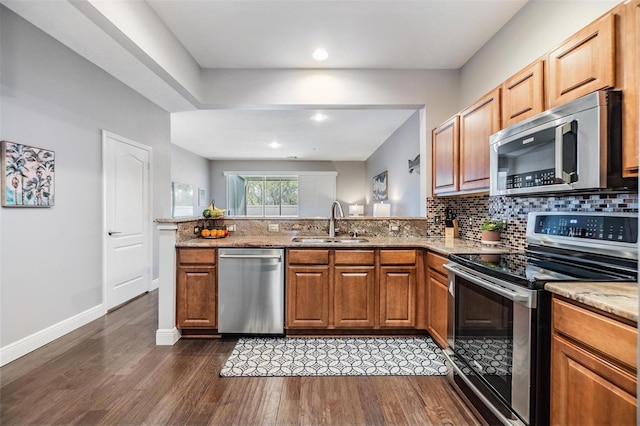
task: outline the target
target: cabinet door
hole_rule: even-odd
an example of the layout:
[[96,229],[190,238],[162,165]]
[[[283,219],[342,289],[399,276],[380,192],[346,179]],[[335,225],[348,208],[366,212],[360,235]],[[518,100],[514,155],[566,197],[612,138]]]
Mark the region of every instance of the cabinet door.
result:
[[375,305],[374,301],[375,291],[374,284],[375,268],[372,266],[336,266],[334,276],[335,287],[334,292],[334,311],[335,319],[334,323],[336,328],[370,327],[374,327],[374,311]]
[[548,87],[549,101],[549,108],[554,107],[600,89],[615,86],[615,15],[610,13],[595,21],[575,34],[554,50],[549,53],[549,83]]
[[500,129],[500,89],[497,88],[460,113],[460,181],[459,186],[461,191],[474,190],[483,190],[489,188],[489,137]]
[[430,270],[427,277],[428,303],[428,329],[435,341],[443,348],[448,347],[447,341],[448,297],[448,286],[446,278],[435,272]]
[[287,316],[286,323],[289,328],[309,328],[328,327],[329,323],[329,266],[289,266],[287,276],[287,287],[286,291],[287,299]]
[[520,71],[516,74],[505,81],[502,87],[502,127],[506,127],[510,125],[544,111],[545,110],[544,97],[544,61],[539,60]]
[[635,375],[622,370],[554,334],[552,342],[551,398],[551,425],[635,425],[637,405]]
[[216,266],[204,267],[194,267],[179,267],[177,271],[177,296],[176,319],[178,328],[217,328],[217,281]]
[[640,57],[640,0],[634,0],[625,5],[624,16],[624,26],[621,32],[622,41],[623,79],[623,131],[622,164],[624,177],[633,177],[638,176],[638,151],[640,127],[639,119],[640,111],[640,71],[639,67]]
[[458,191],[459,157],[458,149],[459,147],[459,118],[457,115],[432,131],[432,186],[434,194],[448,193]]
[[380,270],[380,327],[396,327],[411,328],[415,327],[416,295],[416,267],[402,267],[382,266]]

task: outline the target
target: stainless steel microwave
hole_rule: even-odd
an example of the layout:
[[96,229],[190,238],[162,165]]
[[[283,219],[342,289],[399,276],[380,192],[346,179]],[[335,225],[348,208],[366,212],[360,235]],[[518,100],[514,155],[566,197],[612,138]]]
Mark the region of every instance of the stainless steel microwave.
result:
[[513,195],[553,192],[579,191],[583,192],[609,190],[616,191],[637,190],[637,179],[622,178],[622,92],[613,90],[602,90],[585,96],[537,115],[493,134],[490,138],[490,195]]

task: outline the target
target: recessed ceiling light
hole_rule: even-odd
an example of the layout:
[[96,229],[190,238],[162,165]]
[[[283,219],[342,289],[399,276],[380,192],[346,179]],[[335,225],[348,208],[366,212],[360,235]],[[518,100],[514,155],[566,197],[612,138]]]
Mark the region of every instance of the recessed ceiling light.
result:
[[274,142],[271,142],[268,146],[274,149],[278,148],[282,145],[276,141],[272,141]]
[[323,48],[319,48],[315,50],[312,55],[315,60],[320,61],[326,60],[328,57],[328,52]]
[[328,117],[327,116],[321,113],[317,113],[312,116],[311,117],[312,120],[319,122],[324,120]]

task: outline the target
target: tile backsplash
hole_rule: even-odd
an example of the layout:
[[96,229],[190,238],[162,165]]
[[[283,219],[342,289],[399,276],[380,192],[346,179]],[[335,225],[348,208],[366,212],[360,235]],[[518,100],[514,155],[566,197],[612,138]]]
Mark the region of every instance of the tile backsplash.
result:
[[460,237],[475,240],[480,240],[480,226],[486,217],[506,220],[508,225],[507,230],[502,233],[502,243],[507,246],[522,249],[526,247],[526,241],[525,237],[527,216],[529,212],[540,211],[552,211],[619,212],[638,212],[638,194],[597,194],[593,195],[583,195],[540,197],[506,197],[502,196],[490,197],[486,195],[459,197],[432,197],[427,199],[428,234],[435,236],[444,235],[444,228],[442,221],[447,207],[455,212],[459,223]]

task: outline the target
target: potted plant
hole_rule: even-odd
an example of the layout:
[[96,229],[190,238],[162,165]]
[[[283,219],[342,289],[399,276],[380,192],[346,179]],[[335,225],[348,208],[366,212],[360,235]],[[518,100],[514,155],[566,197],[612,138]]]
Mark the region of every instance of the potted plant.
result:
[[502,231],[506,230],[506,222],[496,219],[487,218],[482,224],[480,228],[482,232],[481,235],[481,242],[485,244],[490,244],[494,245],[500,243],[501,235]]

